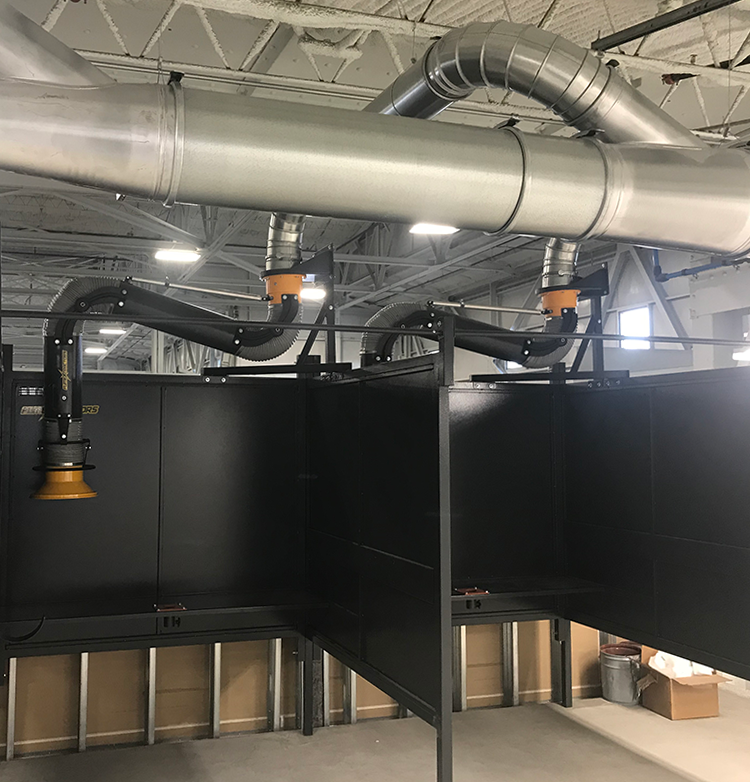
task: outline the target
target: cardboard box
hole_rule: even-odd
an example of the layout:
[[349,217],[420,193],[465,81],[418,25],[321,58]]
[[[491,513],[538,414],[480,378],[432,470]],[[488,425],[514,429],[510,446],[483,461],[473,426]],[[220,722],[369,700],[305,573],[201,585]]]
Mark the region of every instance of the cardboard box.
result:
[[642,652],[642,661],[646,668],[641,701],[643,706],[671,720],[680,720],[713,717],[719,716],[718,684],[728,680],[723,676],[715,673],[711,675],[696,675],[680,678],[673,677],[648,667],[649,661],[658,651],[644,646]]

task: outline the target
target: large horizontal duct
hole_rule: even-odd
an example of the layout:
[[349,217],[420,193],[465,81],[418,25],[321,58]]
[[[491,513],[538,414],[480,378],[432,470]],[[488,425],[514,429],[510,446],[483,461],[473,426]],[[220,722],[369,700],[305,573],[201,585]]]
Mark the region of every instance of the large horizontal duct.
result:
[[594,138],[568,139],[521,134],[516,129],[490,130],[185,89],[178,85],[121,85],[81,89],[32,84],[0,83],[0,168],[160,200],[398,222],[435,222],[484,231],[501,231],[571,239],[599,238],[642,245],[741,255],[750,249],[750,182],[747,153],[738,149],[687,149],[640,145],[604,144]]

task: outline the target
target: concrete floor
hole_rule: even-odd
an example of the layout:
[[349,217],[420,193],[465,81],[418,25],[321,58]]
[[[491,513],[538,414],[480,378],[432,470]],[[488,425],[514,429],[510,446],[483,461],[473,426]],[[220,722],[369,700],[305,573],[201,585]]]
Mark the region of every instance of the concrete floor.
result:
[[[720,769],[729,753],[745,753],[743,782],[748,780],[748,726],[750,719],[750,700],[734,697],[741,704],[725,703],[726,718],[688,723],[671,723],[642,709],[625,710],[599,702],[584,702],[567,714],[547,705],[529,705],[515,709],[474,711],[455,716],[456,782],[683,782],[696,779],[726,782],[737,780]],[[434,731],[419,719],[372,721],[318,731],[311,739],[294,732],[226,737],[221,739],[112,750],[93,750],[84,754],[21,759],[0,766],[1,782],[262,782],[434,782]],[[649,751],[665,752],[671,759],[678,744],[695,758],[711,758],[716,776],[696,777],[672,769],[642,754],[640,737],[657,738]],[[608,735],[608,731],[618,735],[617,742]]]
[[743,697],[728,691],[728,687],[720,687],[720,716],[715,718],[674,722],[641,708],[628,708],[608,703],[600,699],[578,701],[572,710],[559,710],[564,716],[622,746],[673,770],[684,778],[693,782],[748,782],[750,778],[750,697]]

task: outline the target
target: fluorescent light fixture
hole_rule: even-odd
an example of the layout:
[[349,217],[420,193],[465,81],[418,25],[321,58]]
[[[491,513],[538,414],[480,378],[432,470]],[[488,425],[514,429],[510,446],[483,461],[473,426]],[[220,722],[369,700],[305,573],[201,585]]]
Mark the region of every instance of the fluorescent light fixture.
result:
[[741,351],[735,352],[732,355],[732,359],[736,361],[745,362],[750,362],[750,347]]
[[113,335],[117,336],[126,334],[126,330],[122,328],[112,327],[100,328],[99,333],[102,335]]
[[303,300],[320,301],[326,298],[326,292],[324,288],[303,287],[301,293],[301,297]]
[[107,353],[107,348],[102,346],[93,346],[85,348],[84,353],[91,355],[101,355]]
[[[619,317],[619,323],[620,333],[625,337],[640,337],[651,336],[652,332],[650,307],[646,306],[620,312]],[[651,348],[651,342],[640,339],[626,339],[621,342],[620,346],[625,349],[630,350],[643,350]]]
[[436,235],[448,235],[456,233],[459,229],[456,227],[444,225],[424,223],[419,223],[412,226],[409,232],[413,234]]
[[201,253],[196,250],[183,249],[177,248],[169,248],[156,251],[155,255],[155,259],[159,261],[185,263],[193,263],[197,261],[201,258]]

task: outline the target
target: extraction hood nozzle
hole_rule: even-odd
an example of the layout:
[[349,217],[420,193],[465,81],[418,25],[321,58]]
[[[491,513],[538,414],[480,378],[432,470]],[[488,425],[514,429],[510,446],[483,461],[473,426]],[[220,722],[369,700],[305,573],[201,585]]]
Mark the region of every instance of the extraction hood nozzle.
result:
[[62,500],[92,498],[99,495],[86,483],[83,477],[83,468],[71,468],[71,469],[47,470],[45,481],[39,490],[32,495],[32,499],[45,500]]

